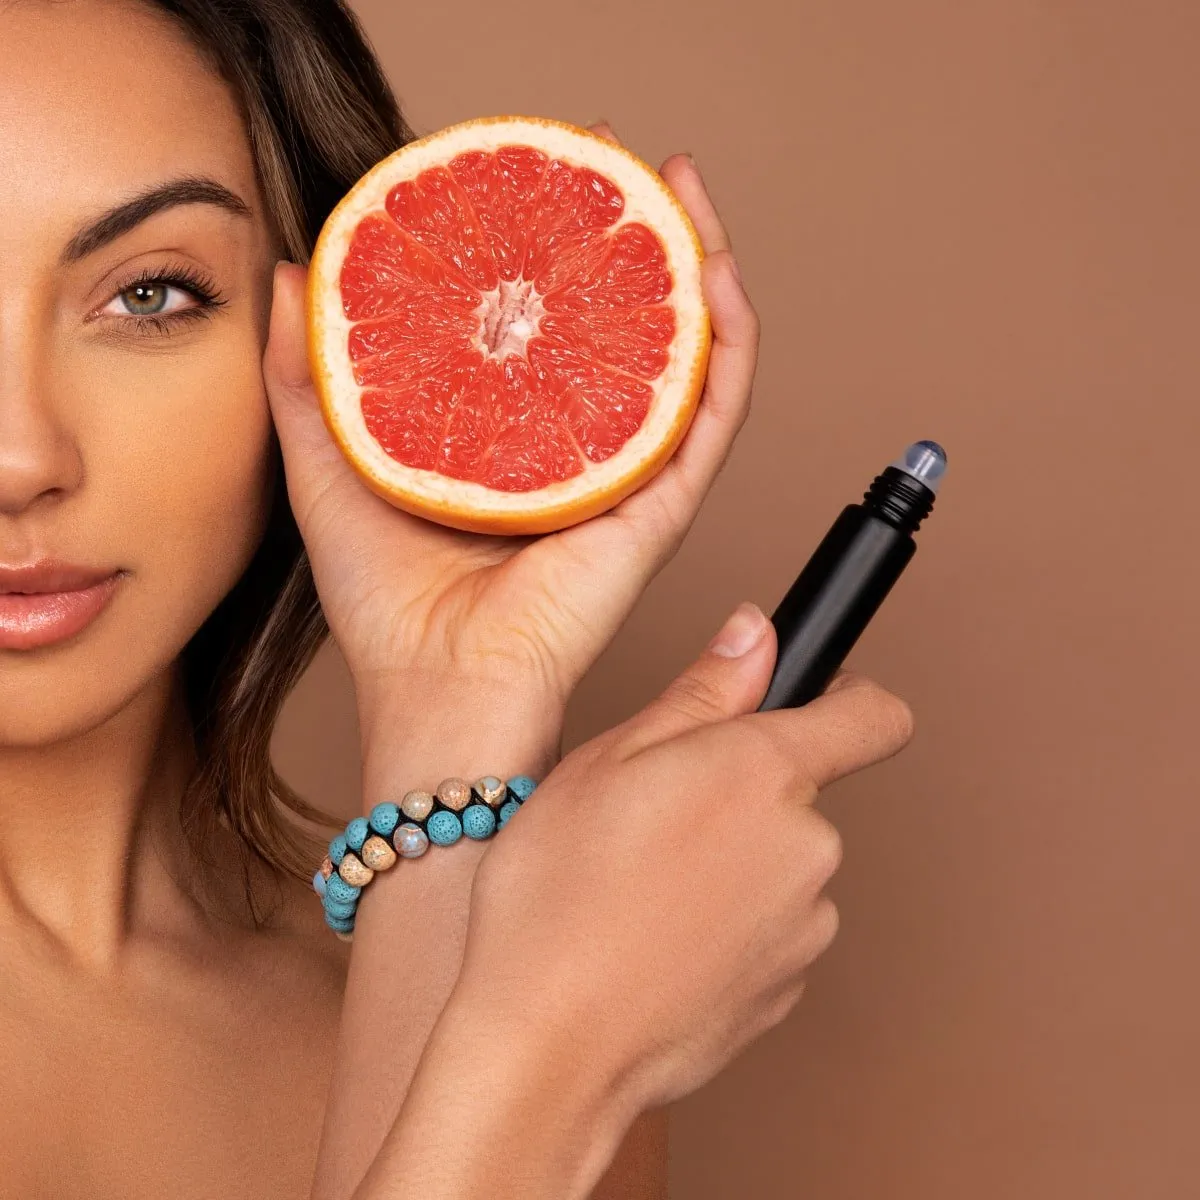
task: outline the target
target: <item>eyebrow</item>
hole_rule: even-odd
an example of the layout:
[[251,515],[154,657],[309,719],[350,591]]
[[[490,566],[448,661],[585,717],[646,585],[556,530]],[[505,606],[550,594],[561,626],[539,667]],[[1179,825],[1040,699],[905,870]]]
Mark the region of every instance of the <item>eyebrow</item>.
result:
[[243,217],[250,217],[253,211],[240,197],[215,180],[201,177],[185,177],[155,186],[112,208],[79,230],[66,245],[60,257],[64,265],[75,262],[107,245],[156,213],[174,206],[199,203],[213,205]]

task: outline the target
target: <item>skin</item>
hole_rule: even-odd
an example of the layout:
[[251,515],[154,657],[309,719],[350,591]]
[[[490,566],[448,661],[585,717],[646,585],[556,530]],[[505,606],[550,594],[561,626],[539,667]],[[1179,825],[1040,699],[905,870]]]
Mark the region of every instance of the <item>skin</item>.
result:
[[[661,171],[688,208],[706,246],[705,285],[716,336],[708,386],[692,431],[667,470],[611,514],[538,542],[465,536],[399,514],[360,486],[323,431],[303,366],[300,268],[280,268],[240,118],[232,96],[170,24],[134,3],[23,0],[0,7],[0,564],[48,556],[126,572],[111,606],[80,637],[40,651],[0,651],[0,1064],[12,1081],[0,1103],[0,1175],[14,1195],[280,1195],[347,1194],[391,1127],[426,1039],[458,976],[473,872],[487,844],[464,844],[380,878],[362,908],[353,951],[328,933],[309,889],[285,879],[276,927],[254,932],[227,867],[199,874],[177,825],[177,801],[193,761],[175,665],[182,647],[245,569],[263,529],[272,423],[284,448],[288,488],[332,629],[354,675],[363,738],[364,812],[381,796],[452,773],[546,773],[557,759],[563,709],[572,690],[681,540],[747,412],[757,341],[757,321],[732,271],[727,239],[694,167],[677,155]],[[77,230],[143,189],[183,176],[209,176],[244,200],[249,217],[197,202],[165,209],[73,263],[61,261]],[[168,335],[137,328],[120,295],[142,270],[197,269],[225,301],[208,319],[181,320]],[[595,1198],[665,1196],[665,1116],[653,1111],[633,1125]],[[375,1036],[388,1018],[397,1025],[393,1061],[379,1073]],[[430,919],[407,930],[398,917],[420,905]],[[489,699],[501,685],[522,702],[497,708]],[[592,563],[622,564],[599,578],[585,574]],[[231,861],[218,832],[217,863]],[[353,1085],[371,1067],[371,1091]]]

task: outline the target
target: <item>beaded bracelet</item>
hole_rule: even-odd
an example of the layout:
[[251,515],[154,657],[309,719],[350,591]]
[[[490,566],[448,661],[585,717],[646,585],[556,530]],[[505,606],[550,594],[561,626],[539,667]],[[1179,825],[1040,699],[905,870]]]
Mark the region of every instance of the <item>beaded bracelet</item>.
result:
[[473,786],[457,776],[444,780],[434,793],[418,790],[407,792],[399,805],[387,801],[374,806],[369,816],[351,820],[343,833],[330,840],[328,853],[313,878],[313,889],[322,900],[326,922],[342,940],[352,940],[356,910],[363,889],[377,873],[393,866],[400,858],[420,858],[432,844],[450,846],[464,835],[481,841],[502,828],[537,786],[532,778],[523,775],[504,781],[494,776],[482,777]]

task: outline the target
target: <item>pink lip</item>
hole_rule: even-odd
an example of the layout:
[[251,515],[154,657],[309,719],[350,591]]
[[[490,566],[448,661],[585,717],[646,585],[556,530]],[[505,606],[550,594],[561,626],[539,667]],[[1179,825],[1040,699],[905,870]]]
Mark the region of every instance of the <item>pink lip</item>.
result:
[[88,626],[106,608],[124,572],[88,569],[53,563],[41,563],[19,568],[0,567],[0,650],[27,650],[51,645],[76,635]]

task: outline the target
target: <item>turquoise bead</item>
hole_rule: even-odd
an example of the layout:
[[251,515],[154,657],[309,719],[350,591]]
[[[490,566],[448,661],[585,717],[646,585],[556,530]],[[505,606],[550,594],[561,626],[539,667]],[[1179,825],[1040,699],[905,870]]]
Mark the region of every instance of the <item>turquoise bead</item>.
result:
[[344,919],[331,916],[327,913],[325,917],[326,924],[335,931],[349,933],[353,931],[355,924],[354,919]]
[[358,900],[362,890],[361,888],[348,883],[335,873],[326,881],[326,899],[344,903]]
[[328,850],[330,859],[335,867],[339,865],[344,857],[348,849],[346,839],[343,834],[339,834],[330,841]]
[[357,907],[357,902],[344,903],[330,900],[327,894],[323,904],[324,910],[327,915],[342,919],[352,919],[355,915]]
[[320,870],[314,873],[312,884],[314,890],[322,899],[326,893],[326,880]]
[[462,825],[458,817],[454,812],[447,810],[440,810],[429,817],[426,823],[426,832],[431,842],[440,845],[452,845],[462,836]]
[[462,828],[465,835],[473,839],[480,840],[488,838],[496,829],[496,816],[487,805],[475,803],[468,806],[462,814]]
[[499,828],[503,828],[508,821],[520,808],[520,803],[515,800],[508,800],[499,810]]
[[386,838],[390,837],[399,823],[400,809],[396,804],[389,802],[384,802],[375,806],[371,811],[369,818],[369,824],[375,832]]
[[369,835],[369,825],[367,819],[359,816],[347,824],[345,835],[346,842],[349,848],[357,853]]
[[532,794],[537,785],[530,776],[520,775],[507,780],[507,787],[523,802]]

